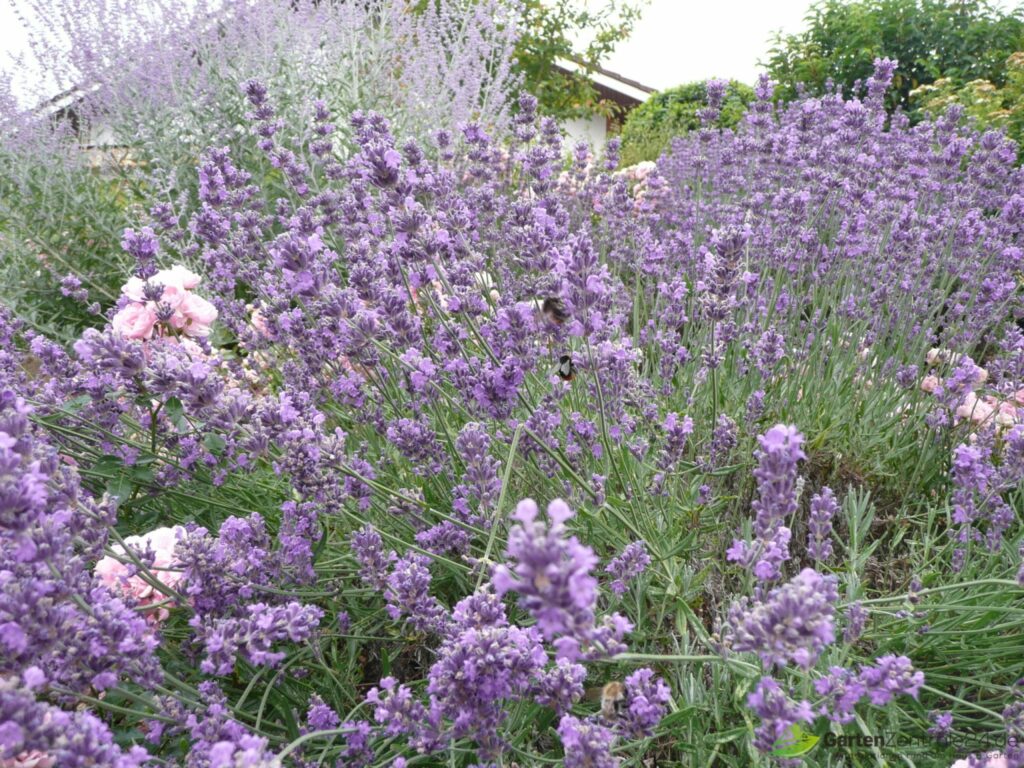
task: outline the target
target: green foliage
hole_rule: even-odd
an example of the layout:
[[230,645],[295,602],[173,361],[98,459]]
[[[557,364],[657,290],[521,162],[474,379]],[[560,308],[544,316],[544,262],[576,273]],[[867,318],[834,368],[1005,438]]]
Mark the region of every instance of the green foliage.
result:
[[911,93],[912,104],[922,112],[931,116],[938,116],[955,104],[963,108],[965,118],[973,120],[980,129],[1001,129],[1019,144],[1024,143],[1024,52],[1016,52],[1006,60],[1006,83],[1001,87],[988,80],[978,79],[959,85],[951,78],[943,78],[932,84],[920,87]]
[[53,155],[31,161],[0,152],[0,298],[29,326],[63,340],[76,338],[83,329],[97,323],[82,304],[61,295],[59,280],[70,273],[78,277],[92,300],[108,307],[117,297],[131,263],[118,246],[128,209],[139,200],[134,190],[119,172],[101,172],[86,162],[68,163]]
[[910,106],[910,91],[946,76],[958,84],[981,78],[1002,86],[1007,78],[1006,57],[1023,47],[1024,27],[1020,8],[1005,13],[985,0],[950,2],[943,0],[861,0],[854,2],[823,0],[812,6],[807,16],[808,29],[800,34],[776,35],[765,67],[779,85],[778,94],[787,100],[796,96],[798,83],[804,83],[811,92],[821,92],[829,79],[846,89],[870,77],[876,56],[900,60],[887,101],[889,108]]
[[[542,0],[525,0],[522,12],[522,34],[516,48],[516,67],[521,76],[524,89],[538,98],[542,113],[561,119],[580,117],[597,113],[611,115],[615,106],[602,99],[587,76],[612,52],[617,44],[628,38],[640,13],[639,3],[608,0],[597,10],[582,8],[573,0],[557,0],[553,3]],[[559,60],[577,63],[581,69],[576,72],[568,72],[557,65]]]
[[[570,119],[598,114],[612,116],[617,106],[602,99],[589,77],[613,51],[618,43],[628,39],[641,12],[641,7],[650,0],[603,0],[596,8],[585,7],[576,0],[523,0],[520,6],[519,21],[520,36],[515,48],[513,64],[523,89],[538,98],[541,113],[560,119]],[[421,0],[416,7],[422,9],[439,0]],[[558,63],[578,66],[578,71],[569,71]]]
[[[646,160],[656,160],[669,145],[672,138],[700,127],[699,112],[706,104],[706,88],[704,82],[693,82],[655,93],[629,114],[622,129],[622,163],[627,166]],[[720,116],[715,124],[720,127],[733,127],[739,122],[747,106],[754,97],[753,88],[732,80],[727,89]]]

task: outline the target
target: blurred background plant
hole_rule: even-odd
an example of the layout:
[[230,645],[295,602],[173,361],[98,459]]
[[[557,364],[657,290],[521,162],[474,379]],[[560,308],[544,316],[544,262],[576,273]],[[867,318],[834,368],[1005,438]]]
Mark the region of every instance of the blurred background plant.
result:
[[[562,119],[600,114],[612,117],[615,106],[601,96],[588,76],[612,53],[618,44],[628,38],[647,0],[627,1],[609,0],[604,4],[584,5],[575,0],[523,0],[519,39],[516,48],[516,69],[522,76],[523,88],[538,99],[541,113]],[[575,70],[565,67],[566,63],[579,65]]]
[[778,95],[788,101],[796,96],[800,86],[815,94],[822,93],[830,84],[850,92],[857,83],[864,84],[871,77],[873,59],[884,56],[899,61],[886,102],[888,108],[911,109],[910,92],[945,77],[959,85],[981,78],[1001,87],[1007,81],[1007,57],[1024,47],[1024,23],[1020,9],[1004,10],[986,0],[853,0],[823,0],[812,5],[807,14],[807,30],[794,34],[777,33],[764,63],[771,78],[778,83]]
[[[623,165],[629,166],[639,162],[656,160],[669,145],[673,137],[684,135],[701,126],[699,112],[706,107],[706,83],[702,81],[678,86],[655,93],[642,104],[630,112],[623,126],[621,136],[622,145],[621,156]],[[729,81],[720,112],[714,124],[718,128],[733,128],[745,113],[748,104],[754,99],[754,91],[750,86],[734,81]]]
[[1024,52],[1018,51],[1007,58],[1005,80],[1002,86],[985,79],[977,79],[961,84],[951,78],[941,78],[930,85],[923,85],[911,92],[911,103],[917,111],[932,116],[941,115],[952,107],[960,107],[965,119],[970,120],[981,130],[994,129],[1002,130],[1020,146],[1024,137]]
[[[42,73],[33,89],[14,97],[8,77],[4,139],[0,146],[0,218],[4,233],[4,297],[22,316],[56,333],[74,333],[92,321],[86,313],[62,300],[59,281],[72,270],[104,307],[114,299],[129,262],[119,247],[121,228],[145,217],[141,202],[157,199],[175,208],[196,189],[195,167],[205,146],[228,146],[242,157],[255,151],[243,141],[245,117],[237,97],[244,81],[255,75],[271,85],[280,96],[279,116],[285,121],[306,123],[313,100],[323,95],[329,109],[344,116],[359,109],[387,112],[403,135],[414,138],[473,119],[485,120],[489,130],[503,132],[510,114],[510,96],[521,80],[511,66],[520,23],[514,5],[494,0],[470,0],[415,9],[400,0],[347,3],[296,0],[196,2],[187,13],[179,3],[162,2],[50,0],[23,4],[22,19],[32,33],[31,61],[19,62],[24,71]],[[343,124],[335,152],[344,157],[349,148]]]

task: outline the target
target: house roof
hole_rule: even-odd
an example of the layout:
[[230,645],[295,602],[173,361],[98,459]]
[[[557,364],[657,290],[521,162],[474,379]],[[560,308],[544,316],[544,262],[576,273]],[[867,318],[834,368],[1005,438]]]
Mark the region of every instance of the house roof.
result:
[[567,59],[558,59],[554,65],[557,69],[570,74],[583,74],[590,80],[602,98],[610,100],[625,108],[630,109],[642,103],[656,90],[637,81],[625,77],[619,74],[599,67],[590,69],[575,61]]

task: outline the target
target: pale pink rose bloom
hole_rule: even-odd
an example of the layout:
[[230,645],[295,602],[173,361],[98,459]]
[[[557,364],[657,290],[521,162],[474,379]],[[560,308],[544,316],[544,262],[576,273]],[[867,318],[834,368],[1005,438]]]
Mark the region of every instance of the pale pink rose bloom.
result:
[[[987,762],[981,763],[984,768],[1008,768],[1008,763],[1006,757],[1001,754],[995,753],[987,756]],[[966,759],[959,759],[949,767],[952,768],[969,768],[969,761]]]
[[1020,414],[1017,407],[1009,401],[1000,401],[990,397],[985,399],[993,405],[995,412],[995,422],[1002,427],[1010,427],[1017,423]]
[[1014,393],[1013,398],[1019,405],[1024,405],[1024,388],[1019,389]]
[[[172,270],[162,270],[154,275],[149,282],[156,284],[160,284],[163,288],[160,301],[174,308],[179,306],[187,294],[187,290],[183,286],[180,275],[175,274]],[[121,290],[123,295],[137,302],[146,302],[152,306],[153,302],[148,302],[145,295],[145,287],[147,283],[138,277],[132,277],[123,285]]]
[[956,416],[961,419],[969,419],[974,422],[979,424],[984,422],[994,414],[995,410],[993,404],[984,399],[979,399],[974,392],[968,392],[965,396],[963,401],[956,411]]
[[[186,290],[193,290],[201,281],[201,277],[187,268],[181,265],[176,265],[168,270],[163,270],[157,273],[154,279],[165,284],[174,284],[179,285]],[[162,274],[165,280],[158,280]]]
[[645,180],[648,175],[656,169],[656,163],[653,161],[643,161],[625,169],[625,173],[628,178],[637,181]]
[[152,336],[154,327],[157,321],[157,316],[155,310],[146,304],[130,303],[118,312],[113,318],[111,322],[113,329],[128,339],[148,339]]
[[930,366],[934,366],[943,363],[948,363],[955,366],[960,362],[962,355],[953,351],[948,349],[935,347],[930,349],[926,355],[926,363]]
[[[178,585],[184,575],[179,571],[161,569],[176,567],[178,563],[174,553],[179,534],[185,534],[181,526],[158,528],[143,535],[126,537],[125,542],[136,555],[142,556],[151,549],[155,557],[149,568],[154,578],[172,589]],[[138,575],[130,575],[130,566],[111,556],[106,556],[95,565],[94,573],[107,588],[135,599],[142,607],[166,601],[167,597]],[[146,613],[148,619],[161,623],[170,615],[166,607],[162,606],[157,611]],[[124,548],[115,544],[112,549],[120,555],[124,555]]]
[[986,369],[980,366],[976,366],[975,370],[976,378],[977,383],[985,383],[988,379],[989,375]]
[[940,381],[938,377],[934,375],[927,375],[922,381],[920,387],[925,392],[933,394],[939,385]]
[[251,311],[250,322],[253,328],[260,336],[267,337],[269,336],[269,329],[265,318],[260,308],[256,308]]
[[137,277],[132,277],[121,287],[121,293],[125,296],[135,301],[140,302],[145,301],[144,293],[145,281]]
[[217,309],[208,301],[194,294],[187,293],[171,320],[173,326],[183,331],[187,336],[204,337],[210,334],[210,327],[218,315]]
[[163,292],[160,299],[160,304],[165,304],[179,312],[181,307],[191,295],[187,290],[176,284],[164,285]]
[[[164,289],[161,301],[176,307],[184,298],[187,292],[196,287],[201,281],[200,276],[183,266],[176,265],[171,268],[158,271],[153,276],[149,278],[148,282],[161,285]],[[131,277],[122,287],[122,294],[136,301],[145,301],[144,290],[147,281],[137,277]]]
[[37,750],[23,752],[12,758],[4,759],[0,760],[0,768],[53,768],[56,764],[56,759],[45,753]]
[[187,337],[183,337],[176,339],[168,336],[167,341],[171,343],[176,343],[186,350],[189,355],[192,359],[211,359],[204,349],[191,339]]

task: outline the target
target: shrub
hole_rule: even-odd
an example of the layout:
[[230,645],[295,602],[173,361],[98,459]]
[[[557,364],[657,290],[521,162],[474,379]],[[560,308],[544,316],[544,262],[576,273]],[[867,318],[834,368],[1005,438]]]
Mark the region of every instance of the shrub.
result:
[[[237,157],[256,151],[244,141],[245,114],[236,97],[246,79],[258,76],[276,90],[279,118],[294,125],[306,122],[317,99],[338,115],[365,108],[385,111],[405,137],[419,137],[475,119],[500,133],[507,124],[513,85],[512,54],[518,32],[516,8],[499,0],[457,0],[414,10],[410,0],[373,0],[357,3],[294,0],[199,2],[187,13],[174,4],[126,0],[84,5],[77,0],[62,0],[36,7],[35,61],[43,75],[22,98],[22,111],[8,93],[4,140],[0,145],[0,220],[7,224],[9,281],[3,295],[26,317],[38,314],[44,327],[81,331],[88,317],[67,307],[60,296],[60,280],[71,270],[106,308],[114,301],[128,263],[119,259],[120,230],[126,218],[140,226],[143,210],[157,198],[174,210],[196,191],[195,165],[206,146],[229,146]],[[77,94],[56,126],[23,111],[25,98],[41,102],[60,89]],[[353,148],[342,123],[333,150],[343,157]],[[272,170],[263,184],[273,196],[276,180]],[[95,143],[114,150],[82,152],[82,146]],[[17,287],[31,285],[31,293],[18,295]],[[51,255],[45,262],[36,257],[40,251]]]
[[1016,52],[1007,59],[1005,84],[1001,88],[988,80],[979,79],[960,84],[948,78],[942,78],[929,85],[924,85],[911,92],[911,104],[918,110],[933,117],[939,117],[951,107],[959,108],[964,118],[973,121],[977,130],[1002,130],[1020,146],[1024,137],[1024,52]]
[[1002,85],[1006,79],[1005,59],[1024,44],[1024,21],[1019,8],[1005,11],[985,0],[949,3],[942,0],[822,0],[813,4],[807,15],[807,30],[796,34],[777,34],[765,65],[770,76],[779,83],[778,96],[792,100],[801,86],[819,94],[831,84],[851,92],[857,83],[865,84],[871,76],[872,59],[884,56],[899,61],[887,99],[888,108],[910,110],[910,91],[945,77],[961,84],[980,78]]
[[[700,111],[706,107],[706,85],[703,81],[679,86],[653,94],[643,103],[629,113],[622,129],[622,163],[627,166],[640,162],[656,160],[669,145],[673,138],[697,129],[701,126]],[[719,127],[734,127],[740,120],[754,96],[752,88],[736,81],[729,81],[720,114],[714,124]]]

